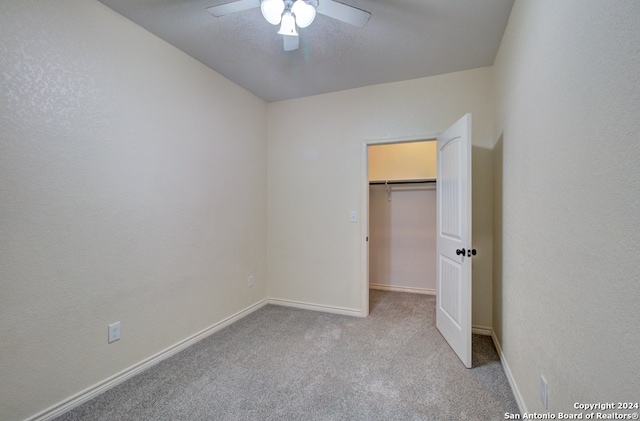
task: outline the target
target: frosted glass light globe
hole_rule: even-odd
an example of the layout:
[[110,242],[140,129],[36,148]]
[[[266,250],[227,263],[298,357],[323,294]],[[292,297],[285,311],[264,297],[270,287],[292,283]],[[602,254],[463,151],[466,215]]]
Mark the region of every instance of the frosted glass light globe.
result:
[[282,14],[285,8],[284,0],[263,0],[261,3],[261,10],[263,15],[268,22],[273,25],[278,25],[281,20]]
[[292,7],[291,11],[294,14],[297,26],[301,28],[305,28],[310,25],[313,21],[315,17],[316,13],[316,8],[302,0],[296,0]]

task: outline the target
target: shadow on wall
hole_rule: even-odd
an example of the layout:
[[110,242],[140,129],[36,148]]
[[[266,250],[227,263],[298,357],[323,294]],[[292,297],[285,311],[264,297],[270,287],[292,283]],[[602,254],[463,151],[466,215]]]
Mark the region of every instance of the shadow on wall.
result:
[[493,330],[499,343],[502,344],[503,283],[502,269],[503,267],[502,257],[503,231],[503,216],[502,212],[503,208],[503,134],[501,134],[493,149],[493,319]]
[[493,192],[492,169],[493,153],[492,149],[472,144],[472,247],[477,249],[478,255],[473,258],[472,271],[472,318],[474,327],[490,329],[492,325],[492,251],[493,245],[492,241],[493,231],[492,223],[493,219]]
[[369,208],[369,283],[378,284],[388,284],[391,277],[391,209],[390,202],[387,198],[387,186],[383,185],[371,185],[369,188],[370,203]]

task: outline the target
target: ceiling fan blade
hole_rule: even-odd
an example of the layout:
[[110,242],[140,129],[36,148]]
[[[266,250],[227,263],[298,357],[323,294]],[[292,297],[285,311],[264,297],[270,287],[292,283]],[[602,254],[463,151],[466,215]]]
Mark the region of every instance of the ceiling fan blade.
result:
[[260,0],[238,0],[215,6],[207,7],[207,12],[216,17],[219,17],[234,13],[239,12],[250,9],[260,7]]
[[299,47],[299,36],[293,36],[283,35],[283,45],[284,51],[290,51],[297,50]]
[[363,27],[369,20],[371,13],[339,2],[334,0],[318,0],[317,12],[352,25],[359,27]]

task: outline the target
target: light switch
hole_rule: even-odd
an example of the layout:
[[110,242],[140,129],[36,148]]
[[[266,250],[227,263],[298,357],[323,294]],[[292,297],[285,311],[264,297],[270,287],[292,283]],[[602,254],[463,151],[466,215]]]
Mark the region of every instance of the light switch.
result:
[[352,223],[356,223],[358,220],[357,215],[357,211],[351,211],[350,214],[350,222]]

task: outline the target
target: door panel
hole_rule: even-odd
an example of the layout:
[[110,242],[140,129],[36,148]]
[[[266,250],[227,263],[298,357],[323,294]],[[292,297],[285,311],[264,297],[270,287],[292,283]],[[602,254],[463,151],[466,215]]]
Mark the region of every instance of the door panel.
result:
[[458,262],[454,262],[440,255],[440,266],[442,279],[441,288],[438,292],[441,297],[441,305],[443,312],[458,329],[460,328],[461,316],[460,312],[461,308],[460,302],[461,274],[461,266]]
[[440,186],[444,186],[443,192],[442,209],[441,213],[442,217],[442,224],[441,231],[442,235],[453,240],[461,241],[462,237],[461,228],[461,188],[459,180],[451,177],[460,174],[462,138],[458,137],[454,137],[439,147],[439,151],[441,156],[441,162],[439,166],[446,170],[439,175],[444,178],[438,178],[438,182]]
[[466,367],[471,368],[471,259],[464,251],[471,248],[471,115],[467,114],[458,121],[437,138],[438,161],[437,166],[438,194],[437,217],[437,255],[438,253],[436,324],[441,333]]

